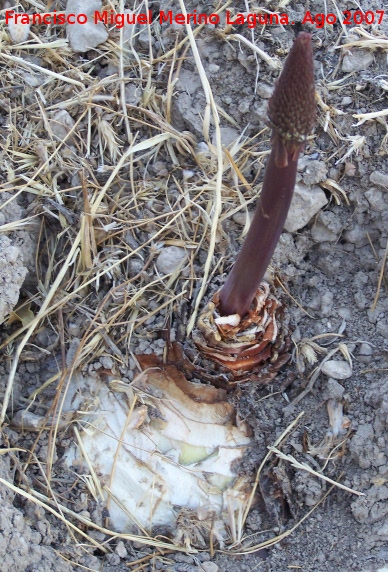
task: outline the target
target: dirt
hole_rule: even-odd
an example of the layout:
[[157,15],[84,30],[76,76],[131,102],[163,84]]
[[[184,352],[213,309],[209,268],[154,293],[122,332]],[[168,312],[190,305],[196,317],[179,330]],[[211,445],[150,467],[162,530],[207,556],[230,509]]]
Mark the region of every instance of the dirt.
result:
[[[90,198],[100,193],[129,142],[128,133],[139,143],[164,131],[155,117],[171,123],[197,151],[197,161],[179,145],[162,143],[158,153],[126,160],[125,167],[108,188],[95,217],[96,245],[89,241],[90,265],[85,247],[59,283],[49,311],[21,350],[2,432],[0,538],[1,571],[113,570],[218,571],[382,571],[388,567],[388,415],[388,280],[386,259],[388,232],[387,122],[385,114],[362,121],[354,115],[383,111],[386,107],[386,73],[388,14],[379,25],[368,26],[299,24],[308,10],[325,14],[325,3],[283,2],[283,10],[296,25],[238,26],[233,30],[282,63],[299,29],[312,32],[319,106],[316,130],[299,163],[298,183],[322,188],[328,202],[299,230],[283,233],[272,263],[288,294],[284,293],[292,326],[293,357],[270,386],[247,383],[228,395],[240,415],[251,427],[255,443],[239,471],[254,475],[268,450],[302,411],[303,417],[283,442],[281,451],[364,496],[335,487],[273,455],[262,473],[257,501],[248,517],[243,545],[212,553],[155,552],[151,546],[107,536],[102,532],[74,521],[89,538],[70,528],[54,503],[51,512],[25,497],[33,489],[104,527],[103,507],[94,499],[82,478],[63,466],[62,459],[74,436],[70,426],[60,429],[54,443],[53,432],[33,425],[45,416],[57,394],[58,372],[73,360],[92,323],[109,323],[103,338],[89,344],[76,365],[82,372],[97,376],[109,370],[128,384],[136,373],[136,353],[164,353],[166,334],[181,340],[194,307],[209,250],[210,228],[199,234],[203,211],[213,217],[215,162],[203,140],[206,100],[196,64],[187,42],[176,51],[175,74],[169,77],[171,60],[157,60],[185,37],[184,25],[155,22],[135,39],[134,51],[124,62],[124,83],[128,117],[122,113],[120,83],[113,74],[120,74],[119,32],[111,26],[108,43],[79,55],[62,46],[54,57],[49,49],[11,50],[6,52],[63,75],[72,65],[70,76],[96,96],[87,115],[87,99],[75,99],[81,88],[56,77],[48,82],[43,72],[26,68],[4,57],[3,98],[0,111],[1,163],[1,224],[15,223],[0,238],[1,338],[0,390],[3,396],[24,333],[20,331],[39,312],[68,254],[88,208],[81,191],[86,177]],[[222,136],[247,183],[243,185],[230,167],[223,174],[221,215],[229,213],[218,226],[209,282],[201,307],[222,283],[241,245],[246,216],[244,209],[234,212],[245,198],[252,213],[269,146],[265,109],[279,71],[263,61],[250,46],[223,33],[223,15],[220,24],[204,26],[195,37],[199,54],[220,114]],[[35,37],[46,42],[65,37],[65,27],[32,26]],[[298,402],[312,375],[334,349],[332,374],[317,373],[315,382]],[[328,410],[333,404],[341,404],[343,426],[334,438]],[[247,549],[287,531],[291,532],[273,546],[249,554]],[[327,11],[360,13],[352,2],[327,3]],[[175,259],[184,263],[173,280],[160,279]],[[163,2],[149,5],[155,14],[162,10],[182,11],[178,4]],[[382,3],[361,1],[360,7],[377,18]],[[36,418],[16,423],[15,412],[28,409]],[[62,103],[71,117],[70,124],[55,116]],[[176,250],[169,259],[164,248],[185,248],[188,260]],[[211,13],[215,6],[196,5],[197,12]],[[3,27],[3,42],[11,46],[7,28]],[[351,366],[350,374],[340,375],[344,363]],[[171,213],[181,210],[182,216],[171,222]],[[29,2],[21,2],[25,10],[36,11]],[[120,311],[116,323],[110,319],[118,307]],[[311,349],[316,351],[316,363],[310,363]],[[380,40],[375,45],[361,31]],[[210,124],[210,141],[214,139],[214,122]],[[58,308],[54,302],[71,294]],[[340,48],[355,39],[363,43]],[[142,75],[134,53],[140,54]],[[54,1],[50,9],[64,9]],[[73,127],[68,141],[58,147]],[[17,223],[29,217],[27,227]],[[55,135],[59,122],[63,135]],[[39,388],[54,377],[43,392]]]

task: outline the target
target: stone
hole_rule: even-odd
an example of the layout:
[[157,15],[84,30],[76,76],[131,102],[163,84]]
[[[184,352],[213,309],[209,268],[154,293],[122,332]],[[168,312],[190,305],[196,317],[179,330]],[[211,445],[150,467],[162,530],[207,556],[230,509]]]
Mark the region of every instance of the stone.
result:
[[176,86],[177,90],[186,92],[190,95],[195,95],[200,88],[201,90],[202,84],[199,76],[188,69],[182,68],[179,73],[179,77]]
[[358,353],[358,360],[362,363],[367,364],[371,362],[373,353],[373,348],[369,343],[363,342],[360,345]]
[[317,184],[327,179],[327,173],[328,169],[326,164],[324,161],[314,160],[309,160],[306,165],[305,170],[303,174],[303,182],[307,185],[312,185]]
[[66,10],[66,14],[86,14],[87,20],[84,24],[76,23],[67,25],[67,32],[71,49],[77,53],[84,53],[89,50],[95,48],[99,45],[107,40],[108,36],[108,32],[102,22],[94,24],[94,13],[102,11],[102,0],[84,0],[82,3],[77,0],[68,0]]
[[135,106],[139,104],[140,101],[142,96],[142,92],[141,88],[137,86],[133,83],[129,83],[125,88],[125,100],[127,104]]
[[314,241],[318,243],[327,242],[333,242],[337,240],[337,234],[334,232],[323,223],[323,221],[318,219],[314,223],[311,229],[311,235]]
[[50,128],[52,133],[57,140],[62,141],[65,139],[67,144],[74,144],[74,139],[72,135],[68,136],[69,133],[76,123],[66,110],[60,110],[55,112],[49,121]]
[[348,379],[352,374],[352,369],[349,363],[344,361],[328,360],[323,364],[322,369],[322,373],[336,380],[341,380]]
[[209,561],[207,562],[205,562],[201,563],[201,568],[206,572],[218,572],[219,568],[218,565],[213,562]]
[[376,188],[373,188],[365,191],[364,195],[370,205],[371,209],[376,212],[385,212],[388,206],[388,205],[385,199],[387,196],[383,191]]
[[309,222],[320,210],[328,202],[325,194],[319,186],[308,186],[302,183],[297,183],[295,186],[294,194],[285,225],[285,229],[290,233],[295,232],[306,226]]
[[0,324],[2,324],[12,309],[16,304],[19,298],[20,289],[23,283],[27,273],[27,268],[24,267],[20,249],[13,245],[9,238],[5,236],[0,236],[0,320]]
[[128,554],[123,541],[119,541],[115,549],[116,554],[122,559],[126,558]]
[[338,401],[342,399],[344,392],[344,387],[340,384],[335,379],[331,378],[329,378],[327,382],[326,386],[323,391],[323,395],[324,399],[334,399]]
[[169,274],[175,271],[179,266],[184,259],[187,258],[187,253],[183,248],[174,246],[167,246],[162,249],[156,261],[156,266],[158,271],[164,274]]
[[388,190],[388,174],[378,171],[373,171],[370,175],[370,180],[372,183],[380,186],[387,190]]
[[353,102],[353,101],[352,97],[348,96],[346,96],[342,98],[341,103],[342,106],[347,106],[352,104]]
[[[239,138],[239,132],[235,129],[231,127],[224,127],[220,128],[221,137],[221,141],[223,146],[229,146]],[[212,140],[213,145],[217,144],[216,143],[216,138],[214,133]]]
[[363,71],[373,63],[374,57],[372,52],[360,49],[354,49],[350,52],[349,52],[344,56],[342,64],[342,70],[347,73],[358,71]]
[[[239,211],[233,215],[232,216],[232,220],[241,226],[245,226],[245,225],[247,221],[247,216],[246,212],[242,211]],[[254,213],[252,212],[248,212],[248,216],[250,223],[252,219],[254,215]]]
[[348,242],[352,243],[358,248],[364,246],[369,243],[369,242],[366,230],[362,227],[356,224],[352,229],[346,230],[343,234],[343,238]]
[[8,27],[9,33],[14,44],[22,43],[26,41],[29,35],[31,23],[23,23],[15,22],[15,19],[10,19],[8,23]]
[[361,424],[358,428],[350,443],[349,448],[352,456],[358,463],[362,469],[368,469],[371,465],[371,458],[373,455],[373,444],[374,432],[372,424]]
[[138,36],[138,40],[140,47],[144,50],[149,49],[149,44],[153,45],[155,42],[155,38],[151,35],[150,34],[148,28],[144,28],[144,26],[142,26],[142,28]]

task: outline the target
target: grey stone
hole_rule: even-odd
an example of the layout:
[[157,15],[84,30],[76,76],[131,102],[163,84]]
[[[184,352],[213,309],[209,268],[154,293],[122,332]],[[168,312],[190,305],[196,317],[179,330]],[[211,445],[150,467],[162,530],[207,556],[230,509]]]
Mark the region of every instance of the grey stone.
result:
[[343,238],[350,243],[355,244],[357,248],[364,246],[369,243],[367,235],[365,229],[360,226],[356,225],[353,229],[348,230],[343,233]]
[[167,246],[162,249],[156,261],[156,266],[159,272],[165,274],[169,274],[175,271],[184,259],[187,258],[187,252],[182,248],[174,246]]
[[125,100],[127,104],[135,106],[140,102],[142,94],[142,92],[141,88],[132,83],[129,83],[125,88]]
[[128,553],[123,542],[124,541],[119,541],[115,549],[115,551],[118,556],[123,559],[127,557]]
[[324,399],[334,399],[338,401],[342,399],[344,392],[344,387],[340,384],[335,379],[331,378],[329,378],[323,392],[323,395]]
[[348,362],[332,360],[329,360],[323,364],[322,369],[322,373],[330,377],[338,380],[350,378],[352,374],[352,369]]
[[[239,135],[238,131],[235,129],[231,127],[224,127],[220,129],[221,135],[221,139],[222,145],[227,146],[228,146],[232,143],[238,139]],[[217,144],[216,143],[216,138],[214,133],[212,140],[213,145]]]
[[67,25],[67,32],[71,49],[77,53],[83,53],[96,47],[107,40],[108,36],[107,30],[102,22],[94,24],[94,14],[96,11],[101,12],[102,8],[102,0],[86,0],[82,2],[78,0],[68,0],[66,8],[66,14],[85,14],[88,20],[83,24],[76,23]]
[[209,561],[207,562],[205,562],[201,563],[201,568],[206,572],[218,572],[219,568],[218,565],[213,562]]
[[57,140],[62,141],[66,138],[66,144],[74,144],[74,139],[72,135],[68,136],[69,133],[74,126],[75,122],[69,113],[65,110],[59,110],[53,114],[49,122],[50,128],[52,133]]
[[152,46],[155,42],[154,36],[150,35],[148,28],[145,28],[143,26],[138,36],[138,40],[140,47],[144,50],[148,50],[150,43]]
[[178,90],[187,92],[188,94],[193,95],[201,88],[202,84],[199,75],[192,72],[192,71],[182,68],[179,73],[179,78],[176,87]]
[[373,171],[370,176],[370,180],[372,183],[380,186],[387,190],[388,190],[388,174],[378,171]]
[[349,52],[344,56],[342,64],[342,70],[347,73],[355,71],[363,71],[373,63],[374,59],[373,54],[369,51],[358,49],[354,49],[350,52]]
[[307,225],[313,216],[318,213],[321,208],[327,204],[327,198],[321,188],[317,186],[307,186],[301,183],[296,183],[294,194],[285,225],[285,229],[290,233],[295,232]]
[[353,458],[355,458],[361,468],[366,469],[371,466],[371,455],[373,452],[373,445],[374,432],[372,424],[363,424],[358,427],[356,432],[349,445],[349,449],[352,454]]
[[348,96],[344,96],[341,101],[341,105],[344,106],[351,105],[353,102],[352,97]]
[[380,190],[376,188],[372,188],[365,192],[365,197],[370,205],[372,210],[376,212],[383,212],[387,210],[388,205],[385,199],[386,195],[385,195],[384,191]]
[[359,362],[367,364],[371,362],[373,353],[373,349],[371,345],[365,342],[362,342],[359,348],[358,355],[358,360]]
[[337,234],[331,230],[323,224],[321,220],[316,220],[314,224],[311,229],[311,235],[314,241],[318,243],[325,242],[333,242],[337,240]]
[[[238,224],[238,225],[245,226],[247,220],[247,216],[246,212],[242,211],[239,211],[233,215],[232,216],[232,220]],[[252,212],[248,212],[248,216],[250,223],[252,219],[254,215],[254,213]]]
[[16,246],[13,246],[9,238],[4,236],[0,236],[0,274],[1,278],[0,283],[0,324],[4,321],[6,317],[18,301],[20,289],[23,283],[27,273],[27,269],[23,266],[23,262],[21,252]]
[[198,90],[196,94],[192,96],[185,92],[181,92],[177,97],[173,99],[172,110],[172,124],[178,129],[182,131],[189,130],[197,137],[201,137],[202,135],[202,101],[197,102],[198,96]]
[[303,176],[303,182],[307,185],[313,185],[323,181],[327,179],[327,171],[328,171],[326,163],[322,161],[316,160],[311,160],[307,162],[307,164]]

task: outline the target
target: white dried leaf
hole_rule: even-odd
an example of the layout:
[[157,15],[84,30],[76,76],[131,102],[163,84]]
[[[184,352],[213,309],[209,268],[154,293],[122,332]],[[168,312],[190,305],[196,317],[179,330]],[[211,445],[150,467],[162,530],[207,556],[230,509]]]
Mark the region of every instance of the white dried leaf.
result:
[[[75,444],[66,452],[66,462],[70,465],[92,468],[103,482],[109,482],[110,516],[113,528],[123,532],[130,531],[134,523],[149,531],[156,525],[182,531],[175,540],[189,549],[191,545],[206,543],[209,529],[218,530],[217,537],[220,542],[228,537],[231,516],[225,501],[225,495],[234,499],[233,511],[244,511],[250,490],[250,476],[238,477],[235,471],[236,462],[240,461],[251,441],[243,426],[238,427],[234,424],[235,412],[233,406],[227,402],[224,392],[213,387],[190,383],[170,365],[166,370],[151,366],[138,376],[130,386],[143,402],[146,395],[147,406],[131,407],[125,393],[113,393],[110,388],[123,389],[118,382],[109,386],[95,379],[74,376],[67,392],[64,411],[82,411],[82,450]],[[204,506],[212,517],[212,526],[208,528],[200,525],[200,514]],[[182,520],[176,512],[177,505],[191,518]],[[89,458],[86,464],[84,454]]]

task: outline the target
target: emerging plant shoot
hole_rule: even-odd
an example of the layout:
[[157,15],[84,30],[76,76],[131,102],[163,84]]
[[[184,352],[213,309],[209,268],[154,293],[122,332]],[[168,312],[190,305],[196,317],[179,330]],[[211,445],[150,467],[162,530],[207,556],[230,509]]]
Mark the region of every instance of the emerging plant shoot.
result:
[[312,129],[315,120],[316,112],[313,60],[313,54],[310,34],[302,31],[296,39],[288,56],[269,103],[268,111],[269,121],[272,128],[272,148],[266,168],[262,188],[253,220],[242,248],[219,296],[220,312],[225,316],[236,314],[243,317],[249,310],[274,252],[284,226],[293,194],[295,184],[298,158],[306,140]]

